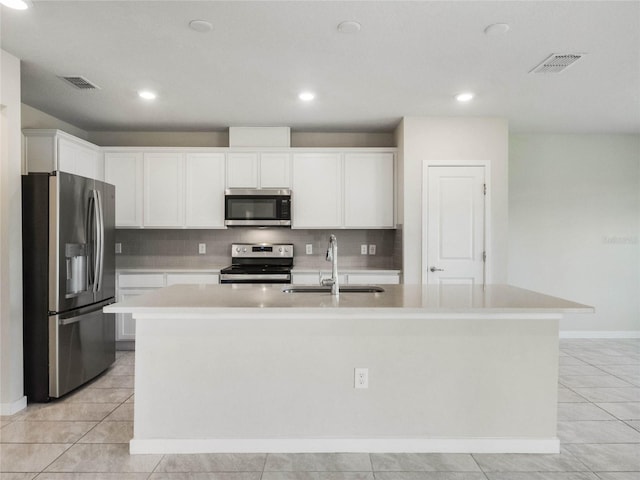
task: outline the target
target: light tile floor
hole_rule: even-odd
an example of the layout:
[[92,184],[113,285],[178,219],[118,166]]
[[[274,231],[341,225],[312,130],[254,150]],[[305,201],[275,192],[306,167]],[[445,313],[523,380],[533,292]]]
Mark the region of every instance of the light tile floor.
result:
[[556,455],[505,454],[379,454],[344,453],[322,454],[215,454],[193,455],[128,455],[128,443],[133,431],[133,372],[134,358],[132,352],[119,352],[116,364],[93,382],[63,399],[47,404],[36,404],[10,417],[0,417],[0,480],[190,480],[624,480],[640,480],[640,340],[561,340],[558,418],[558,435],[561,441],[561,453]]

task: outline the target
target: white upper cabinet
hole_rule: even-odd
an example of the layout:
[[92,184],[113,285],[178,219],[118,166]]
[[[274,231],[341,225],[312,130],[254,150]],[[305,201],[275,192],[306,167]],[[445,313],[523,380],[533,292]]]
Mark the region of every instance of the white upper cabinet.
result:
[[196,228],[224,228],[224,199],[225,177],[225,155],[221,153],[187,153],[185,161],[185,226]]
[[394,228],[394,154],[385,152],[372,152],[370,153],[344,153],[344,227],[349,228]]
[[343,223],[342,214],[342,186],[341,177],[342,161],[340,153],[301,153],[293,155],[292,206],[292,228],[328,228],[341,227]]
[[294,154],[292,192],[293,213],[292,228],[394,228],[394,152],[361,152],[309,153]]
[[288,188],[291,186],[290,171],[290,165],[291,161],[290,154],[286,153],[262,153],[260,156],[259,173],[260,179],[260,188]]
[[184,227],[184,153],[161,153],[153,152],[143,154],[144,167],[143,206],[143,226],[148,227]]
[[290,179],[290,157],[289,153],[283,152],[265,152],[261,153],[253,152],[229,152],[227,160],[227,188],[288,188],[291,186]]
[[116,186],[116,227],[143,227],[143,158],[141,152],[108,152],[104,153],[105,170],[105,181]]
[[23,133],[25,138],[25,155],[27,172],[46,172],[61,171],[102,181],[104,176],[103,154],[101,148],[74,136],[58,130],[46,129],[24,129]]
[[229,153],[227,163],[227,184],[228,188],[259,188],[258,169],[258,153]]

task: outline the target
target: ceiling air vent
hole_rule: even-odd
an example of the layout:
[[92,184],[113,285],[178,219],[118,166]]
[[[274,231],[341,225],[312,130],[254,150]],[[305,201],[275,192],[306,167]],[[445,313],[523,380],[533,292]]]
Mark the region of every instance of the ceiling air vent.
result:
[[100,89],[100,88],[85,78],[81,76],[63,76],[59,77],[73,86],[78,89],[85,90]]
[[570,53],[572,54],[564,53],[562,54],[553,54],[533,69],[530,73],[559,73],[563,71],[578,60],[584,56],[584,54]]

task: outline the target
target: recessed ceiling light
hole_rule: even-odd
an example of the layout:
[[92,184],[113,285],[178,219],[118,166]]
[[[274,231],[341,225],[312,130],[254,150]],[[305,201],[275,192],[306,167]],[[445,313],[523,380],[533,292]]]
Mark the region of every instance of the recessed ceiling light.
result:
[[33,3],[29,0],[0,0],[1,4],[13,9],[20,10],[25,10],[31,7]]
[[337,26],[337,30],[341,33],[349,34],[358,33],[361,29],[361,23],[354,21],[344,21]]
[[147,90],[142,90],[144,91],[139,91],[138,94],[140,97],[146,100],[154,100],[157,96],[155,93]]
[[315,96],[316,95],[312,92],[306,91],[305,92],[301,92],[298,96],[299,99],[303,101],[308,102],[314,100]]
[[502,35],[506,34],[510,29],[509,25],[505,23],[496,23],[490,25],[485,28],[484,33],[487,35],[494,35],[492,36]]
[[211,31],[213,29],[213,25],[209,22],[204,20],[193,20],[189,23],[189,27],[193,30],[197,32],[204,33]]
[[473,99],[474,98],[474,94],[470,92],[463,92],[463,93],[456,94],[454,98],[459,102],[467,102]]

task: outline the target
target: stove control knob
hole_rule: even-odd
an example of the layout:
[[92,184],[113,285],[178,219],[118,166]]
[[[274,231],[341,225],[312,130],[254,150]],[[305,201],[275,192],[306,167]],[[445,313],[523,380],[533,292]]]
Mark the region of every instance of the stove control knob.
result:
[[289,251],[288,247],[287,249],[286,247],[284,251],[286,252],[284,253],[286,253],[290,252]]
[[241,250],[245,253],[247,252],[247,248],[246,247]]
[[281,253],[283,252],[283,248],[281,246],[279,249],[280,254]]
[[236,247],[236,252],[240,252],[240,248],[238,247]]

